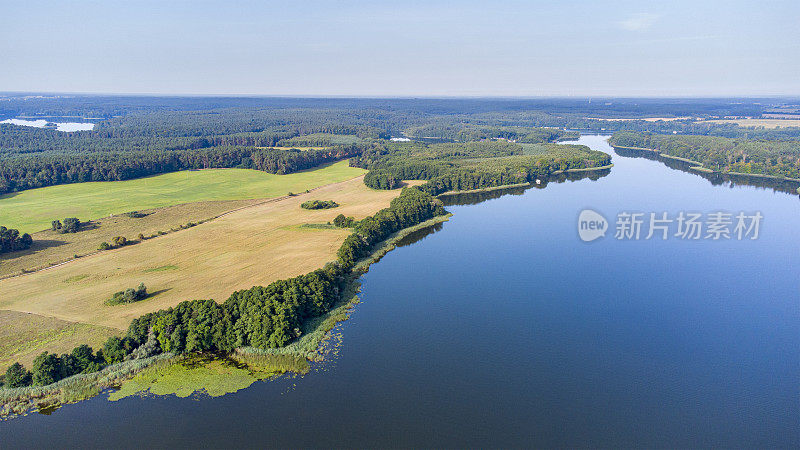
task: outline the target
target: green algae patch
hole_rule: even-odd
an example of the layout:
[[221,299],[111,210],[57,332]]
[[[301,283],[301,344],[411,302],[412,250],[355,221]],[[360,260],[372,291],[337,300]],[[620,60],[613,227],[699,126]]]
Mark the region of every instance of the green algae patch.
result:
[[242,358],[235,354],[231,357],[212,355],[191,355],[187,357],[165,362],[143,370],[130,380],[123,382],[117,391],[110,393],[109,400],[116,401],[130,396],[150,394],[160,396],[173,395],[183,398],[188,397],[196,393],[202,393],[212,397],[218,397],[244,389],[256,382],[274,377],[289,371],[299,371],[303,369],[296,364],[272,358]]

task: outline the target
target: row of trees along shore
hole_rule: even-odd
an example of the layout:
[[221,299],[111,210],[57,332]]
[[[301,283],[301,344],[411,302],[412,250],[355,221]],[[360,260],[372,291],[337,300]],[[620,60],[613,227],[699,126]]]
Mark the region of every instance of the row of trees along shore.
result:
[[701,163],[707,168],[723,172],[734,172],[775,176],[800,179],[800,140],[761,140],[689,135],[673,135],[632,132],[617,132],[610,138],[609,143],[614,146],[642,148],[655,150],[665,155],[683,158]]
[[304,321],[327,313],[341,297],[342,290],[358,259],[368,255],[373,246],[395,232],[446,213],[440,201],[415,187],[407,188],[384,209],[360,221],[338,250],[338,259],[322,268],[301,276],[235,292],[223,303],[207,300],[184,301],[175,307],[147,314],[133,320],[125,336],[109,338],[102,348],[95,351],[85,345],[78,346],[70,354],[56,355],[45,352],[37,357],[30,372],[18,363],[8,369],[5,380],[7,387],[49,384],[77,373],[94,372],[107,365],[131,359],[145,358],[162,352],[176,353],[212,351],[230,352],[239,347],[275,348],[284,346],[301,335],[300,330]]

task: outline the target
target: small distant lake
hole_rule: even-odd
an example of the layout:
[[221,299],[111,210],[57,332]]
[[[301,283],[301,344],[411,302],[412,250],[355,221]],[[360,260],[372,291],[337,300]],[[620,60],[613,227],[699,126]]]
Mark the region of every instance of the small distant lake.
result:
[[59,122],[42,119],[37,119],[33,120],[27,119],[20,119],[17,118],[0,121],[0,123],[7,123],[22,126],[27,126],[39,128],[53,128],[59,131],[65,132],[84,131],[88,131],[94,129],[94,123],[88,122]]

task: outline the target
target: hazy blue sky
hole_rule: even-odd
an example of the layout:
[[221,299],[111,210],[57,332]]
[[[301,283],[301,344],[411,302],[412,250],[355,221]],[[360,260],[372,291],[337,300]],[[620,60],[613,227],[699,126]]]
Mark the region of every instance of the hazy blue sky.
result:
[[497,95],[502,96],[580,95],[753,95],[800,94],[800,0],[776,1],[512,1],[299,1],[70,1],[0,0],[0,91],[114,92],[118,93],[415,96]]

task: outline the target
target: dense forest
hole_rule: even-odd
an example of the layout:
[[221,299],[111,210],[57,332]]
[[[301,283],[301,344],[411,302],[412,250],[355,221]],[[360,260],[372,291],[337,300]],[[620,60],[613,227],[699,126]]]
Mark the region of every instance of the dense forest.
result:
[[616,146],[643,148],[655,150],[665,155],[688,159],[702,163],[707,168],[718,171],[777,176],[800,179],[800,141],[773,141],[685,135],[667,135],[648,133],[618,132],[613,135],[609,142]]
[[[71,375],[98,371],[107,365],[130,359],[144,358],[163,352],[179,353],[205,351],[218,351],[229,352],[239,347],[248,346],[263,348],[283,347],[300,336],[302,324],[310,318],[317,317],[328,312],[341,297],[341,291],[357,260],[369,254],[373,246],[397,231],[446,213],[440,201],[413,187],[407,188],[384,209],[360,221],[338,250],[338,260],[308,274],[235,292],[223,303],[207,300],[184,301],[175,307],[144,315],[133,320],[125,337],[110,337],[102,348],[95,352],[86,345],[77,346],[70,354],[57,355],[44,352],[35,359],[31,372],[18,364],[11,366],[6,373],[5,384],[10,387],[49,384]],[[142,285],[137,290],[129,289],[131,298],[146,295],[146,288]],[[126,297],[123,291],[118,297]]]
[[[374,143],[381,145],[391,136],[433,137],[461,142],[502,139],[525,143],[544,143],[574,138],[576,133],[564,129],[598,132],[639,131],[667,134],[686,134],[762,140],[800,140],[800,127],[767,129],[697,121],[693,118],[758,116],[781,102],[776,99],[392,99],[175,98],[87,96],[0,96],[0,119],[18,117],[76,120],[93,119],[95,130],[65,133],[55,130],[0,124],[0,194],[58,184],[88,181],[122,180],[172,171],[214,167],[247,167],[277,173],[290,173],[338,158],[354,156]],[[335,153],[282,154],[264,149],[270,147],[331,147]],[[636,119],[646,117],[679,118],[671,121],[602,120],[620,118]]]
[[358,157],[351,158],[351,165],[370,170],[363,181],[374,189],[391,189],[397,187],[403,179],[414,179],[429,180],[420,189],[433,195],[437,195],[447,191],[473,189],[530,182],[538,178],[544,178],[558,171],[605,166],[610,164],[610,156],[602,152],[592,151],[586,146],[549,144],[536,155],[528,155],[522,146],[504,141],[481,141],[464,144],[447,144],[393,143],[375,146]]

